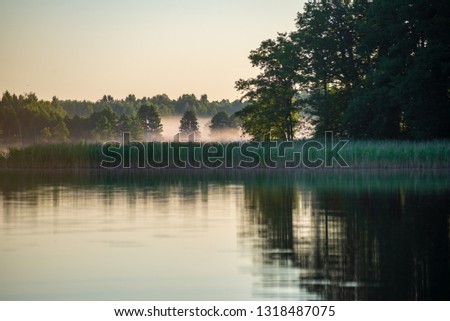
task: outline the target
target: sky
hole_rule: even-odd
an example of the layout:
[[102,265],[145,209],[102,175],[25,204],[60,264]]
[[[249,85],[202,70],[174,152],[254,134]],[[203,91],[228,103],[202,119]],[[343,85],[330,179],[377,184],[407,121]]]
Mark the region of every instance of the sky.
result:
[[54,95],[61,99],[84,99],[96,101],[106,94],[120,99],[134,93],[138,98],[165,93],[174,100],[183,94],[208,95],[209,100],[238,99],[241,94],[234,89],[235,80],[256,76],[259,70],[251,67],[248,57],[250,50],[256,49],[263,40],[276,37],[277,32],[294,31],[296,14],[302,10],[305,0],[77,0],[0,0],[0,90],[18,94],[33,92],[41,99],[51,99]]

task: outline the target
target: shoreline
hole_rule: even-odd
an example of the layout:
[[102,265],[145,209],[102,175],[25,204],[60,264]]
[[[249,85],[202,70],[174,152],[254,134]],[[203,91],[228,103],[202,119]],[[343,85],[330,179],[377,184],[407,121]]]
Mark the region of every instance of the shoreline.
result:
[[346,141],[342,144],[317,140],[307,140],[291,142],[236,142],[220,143],[174,142],[122,144],[118,143],[98,144],[70,143],[33,145],[21,148],[10,148],[0,155],[0,170],[20,169],[51,170],[60,169],[64,170],[143,171],[210,171],[215,170],[224,171],[228,170],[241,171],[268,170],[277,171],[307,171],[402,170],[450,170],[450,140],[416,142],[406,141]]
[[430,168],[411,168],[403,167],[379,168],[375,167],[365,168],[315,168],[311,169],[305,168],[254,168],[250,169],[238,168],[154,168],[142,168],[144,169],[134,168],[106,169],[100,168],[51,168],[45,167],[41,168],[33,167],[20,168],[19,166],[14,168],[0,168],[0,173],[28,172],[53,173],[96,173],[103,174],[146,173],[152,174],[161,173],[207,173],[252,173],[256,174],[263,173],[282,173],[286,174],[293,173],[299,174],[314,173],[370,173],[374,174],[391,173],[417,173],[450,172],[450,167]]

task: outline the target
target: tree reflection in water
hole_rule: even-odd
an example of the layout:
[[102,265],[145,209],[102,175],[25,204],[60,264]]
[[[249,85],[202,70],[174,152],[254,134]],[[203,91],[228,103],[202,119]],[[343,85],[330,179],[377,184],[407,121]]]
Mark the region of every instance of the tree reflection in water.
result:
[[448,209],[450,205],[448,185],[444,182],[444,189],[437,177],[405,175],[366,175],[359,173],[346,173],[335,176],[305,174],[306,177],[266,174],[245,181],[245,209],[242,221],[244,242],[251,238],[256,249],[254,260],[260,260],[259,279],[255,282],[256,295],[289,299],[362,300],[446,300],[450,298]]
[[[162,225],[165,234],[168,229],[176,241],[185,226],[190,231],[197,226],[215,227],[223,202],[237,202],[224,217],[237,226],[239,244],[230,245],[231,251],[243,249],[245,258],[251,257],[253,261],[248,265],[251,271],[242,271],[232,276],[253,279],[251,299],[281,299],[370,300],[450,300],[449,232],[450,214],[450,174],[445,171],[408,172],[320,171],[170,171],[152,172],[131,171],[43,172],[2,172],[0,176],[0,202],[4,228],[17,227],[19,232],[28,225],[15,224],[27,218],[20,215],[22,205],[29,210],[31,219],[41,219],[43,228],[50,229],[57,225],[47,222],[57,222],[58,215],[48,216],[48,212],[64,216],[63,204],[81,203],[98,207],[92,214],[94,219],[101,213],[114,212],[116,205],[127,210],[116,214],[117,222],[136,221],[137,231],[141,231],[141,224]],[[193,266],[209,259],[210,254],[217,254],[215,234],[199,241],[198,245],[211,244],[204,257],[192,256]],[[89,222],[76,217],[75,212],[65,217],[69,221],[78,220],[80,227],[90,228]],[[183,224],[164,226],[167,216]],[[226,236],[235,231],[217,228]],[[138,213],[136,217],[128,213]],[[183,249],[173,248],[175,252]]]

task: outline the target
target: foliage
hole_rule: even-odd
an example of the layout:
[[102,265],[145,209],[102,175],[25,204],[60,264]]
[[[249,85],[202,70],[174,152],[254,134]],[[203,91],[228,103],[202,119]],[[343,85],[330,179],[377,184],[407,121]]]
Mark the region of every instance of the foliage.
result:
[[[450,137],[450,103],[449,99],[450,79],[450,41],[448,36],[450,21],[450,5],[448,1],[424,0],[400,0],[395,2],[383,0],[374,2],[367,14],[367,21],[359,26],[366,33],[360,47],[370,51],[372,58],[370,67],[360,89],[350,106],[352,113],[357,119],[362,114],[373,114],[374,118],[366,120],[369,128],[367,133],[356,130],[353,136],[368,137],[405,137],[415,139],[426,139],[442,137]],[[352,126],[355,122],[352,117],[347,117]]]
[[93,113],[89,119],[91,122],[93,127],[92,134],[95,139],[101,141],[110,139],[115,137],[116,133],[116,130],[118,122],[118,118],[117,114],[113,112],[111,108],[106,108],[101,111]]
[[211,132],[210,136],[214,139],[218,141],[229,141],[230,138],[235,139],[239,134],[239,125],[236,118],[233,114],[231,117],[225,112],[221,111],[212,117],[209,127]]
[[[449,140],[418,142],[392,140],[374,141],[366,140],[356,140],[348,143],[340,152],[341,156],[349,165],[351,169],[450,169],[450,144]],[[7,168],[47,168],[51,169],[60,168],[76,169],[87,168],[98,169],[103,158],[101,144],[65,144],[39,144],[21,148],[10,148],[8,152],[0,154],[0,167]],[[164,142],[147,143],[146,154],[171,167],[178,167],[173,163],[175,158],[173,153],[177,152],[182,160],[193,159],[201,164],[205,164],[205,155],[198,147],[197,143],[172,143],[172,148],[168,148],[168,143]],[[239,143],[232,142],[221,144],[217,143],[207,144],[219,150],[227,151],[222,154],[225,162],[235,168],[243,158],[243,154],[233,151]],[[278,164],[283,164],[286,158],[293,159],[295,153],[301,153],[303,148],[310,140],[294,141],[294,148],[286,150],[284,156],[271,154],[271,159]],[[135,168],[145,154],[134,147],[131,156],[131,166]],[[263,149],[261,144],[256,145],[255,151],[261,159],[268,159],[269,148]],[[312,149],[310,159],[325,158],[324,151]],[[115,152],[120,154],[126,152],[126,148],[116,147]],[[254,166],[265,167],[264,161]]]
[[7,143],[36,143],[42,140],[50,140],[52,137],[66,139],[67,135],[62,124],[66,114],[60,105],[54,102],[39,100],[34,93],[18,96],[12,95],[7,90],[3,95],[0,104],[0,134]]
[[162,139],[161,132],[163,131],[163,127],[161,123],[161,119],[154,105],[142,105],[137,114],[140,121],[141,126],[143,130],[144,137],[149,140],[153,141]]
[[[128,95],[125,99],[117,100],[110,95],[105,95],[95,103],[86,101],[63,100],[53,97],[51,101],[39,100],[34,93],[17,96],[6,91],[0,102],[0,145],[25,145],[37,143],[68,142],[85,142],[113,140],[121,140],[124,133],[130,133],[133,140],[143,140],[145,130],[145,138],[149,140],[161,140],[162,127],[160,115],[175,115],[175,108],[182,114],[187,109],[204,116],[220,113],[234,112],[241,109],[245,104],[238,101],[231,102],[227,100],[217,101],[209,101],[207,95],[202,95],[199,100],[193,95],[183,95],[176,100],[172,100],[166,95],[157,95],[151,98],[144,97],[139,99],[133,94]],[[230,117],[230,123],[236,125],[235,117]]]
[[[372,1],[360,0],[356,1],[316,1],[305,4],[304,10],[296,19],[297,30],[289,34],[280,34],[273,40],[263,41],[258,49],[251,52],[250,57],[251,64],[262,70],[257,77],[236,82],[236,88],[244,92],[242,99],[249,99],[250,104],[237,114],[241,118],[244,130],[256,139],[263,139],[270,132],[271,138],[288,139],[294,136],[298,120],[288,118],[289,112],[293,115],[311,116],[318,137],[331,130],[338,136],[359,138],[404,139],[450,138],[450,37],[450,5],[448,1],[430,0],[380,0]],[[295,101],[300,95],[308,98]]]
[[199,128],[196,115],[194,111],[189,110],[184,113],[184,114],[180,121],[180,123],[179,130],[181,134],[188,135],[195,133],[197,136],[199,133]]
[[[256,139],[261,138],[266,135],[270,135],[272,139],[293,140],[295,133],[295,129],[298,123],[299,110],[295,103],[297,73],[294,67],[294,48],[292,42],[287,34],[279,34],[275,40],[267,40],[263,42],[258,49],[251,52],[249,58],[253,66],[261,69],[261,73],[257,77],[246,80],[241,79],[236,82],[236,88],[244,93],[242,99],[247,99],[251,104],[236,114],[243,119],[243,127],[246,132],[252,134]],[[264,122],[259,125],[254,123],[253,116],[257,116],[258,120]],[[262,110],[267,116],[263,117],[259,117]],[[261,109],[256,113],[254,112],[258,109]],[[255,130],[255,126],[260,127]]]
[[221,111],[216,114],[212,117],[210,126],[209,126],[212,132],[220,131],[222,130],[236,128],[235,118],[228,115],[228,113]]
[[231,114],[243,108],[245,104],[238,101],[221,100],[219,101],[209,101],[207,95],[202,95],[199,99],[193,94],[186,94],[182,95],[176,99],[171,99],[165,94],[161,94],[150,97],[137,98],[135,95],[131,94],[124,99],[116,99],[110,95],[105,95],[99,100],[95,102],[84,101],[64,100],[59,101],[62,107],[71,118],[77,115],[85,118],[89,117],[92,113],[100,111],[108,107],[118,114],[125,114],[130,117],[136,115],[142,105],[153,105],[160,116],[168,116],[181,115],[187,110],[193,110],[198,116],[211,116],[220,111],[224,111]]

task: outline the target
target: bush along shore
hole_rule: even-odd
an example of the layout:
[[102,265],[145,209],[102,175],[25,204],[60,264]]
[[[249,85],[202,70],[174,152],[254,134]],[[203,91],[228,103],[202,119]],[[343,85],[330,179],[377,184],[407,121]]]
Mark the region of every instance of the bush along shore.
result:
[[210,169],[251,169],[255,168],[278,169],[288,168],[321,169],[450,169],[450,140],[431,141],[340,141],[334,144],[326,141],[304,140],[292,142],[239,142],[217,143],[183,142],[158,142],[144,143],[136,142],[125,144],[116,143],[96,144],[73,144],[69,143],[32,145],[26,147],[3,150],[0,155],[0,168],[7,169],[128,169],[161,169],[165,168]]

